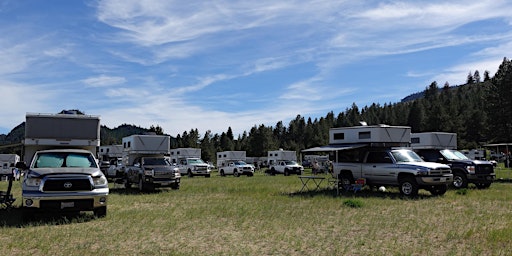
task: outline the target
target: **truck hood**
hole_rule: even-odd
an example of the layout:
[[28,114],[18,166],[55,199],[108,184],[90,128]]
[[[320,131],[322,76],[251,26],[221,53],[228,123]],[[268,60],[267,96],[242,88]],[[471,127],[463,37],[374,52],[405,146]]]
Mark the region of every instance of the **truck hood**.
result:
[[438,169],[440,168],[449,169],[451,168],[447,165],[438,163],[430,162],[400,162],[397,164],[405,166],[413,166],[411,167],[417,166],[426,167],[432,169]]
[[93,176],[101,175],[103,173],[97,168],[37,168],[33,169],[29,169],[29,174],[35,175],[38,176],[42,176],[54,174],[81,174]]

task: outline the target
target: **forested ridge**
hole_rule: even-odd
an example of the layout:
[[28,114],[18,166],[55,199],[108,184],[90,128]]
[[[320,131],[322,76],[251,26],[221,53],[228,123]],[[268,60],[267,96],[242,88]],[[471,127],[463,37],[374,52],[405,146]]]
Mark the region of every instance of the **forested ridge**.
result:
[[[397,103],[387,103],[383,105],[375,103],[369,106],[359,107],[354,103],[344,111],[339,113],[328,112],[324,117],[312,119],[298,115],[286,125],[281,120],[273,126],[257,125],[235,138],[230,127],[220,134],[213,134],[210,130],[201,135],[196,128],[171,138],[171,148],[184,147],[201,147],[203,160],[216,161],[216,151],[242,150],[247,152],[247,156],[267,156],[267,151],[280,148],[298,151],[308,148],[328,144],[329,129],[335,127],[358,126],[362,120],[369,125],[381,124],[410,126],[413,132],[423,132],[436,131],[457,133],[459,149],[479,148],[482,144],[505,142],[512,142],[512,61],[505,58],[492,78],[487,70],[481,78],[479,71],[469,72],[466,85],[450,86],[447,81],[441,86],[435,81],[428,85],[424,91],[410,95]],[[160,126],[152,126],[148,129],[132,125],[124,124],[116,128],[101,127],[101,145],[120,144],[122,137],[149,132],[165,134]],[[0,135],[0,144],[15,144],[22,140],[24,133],[24,122],[11,131],[8,135]]]

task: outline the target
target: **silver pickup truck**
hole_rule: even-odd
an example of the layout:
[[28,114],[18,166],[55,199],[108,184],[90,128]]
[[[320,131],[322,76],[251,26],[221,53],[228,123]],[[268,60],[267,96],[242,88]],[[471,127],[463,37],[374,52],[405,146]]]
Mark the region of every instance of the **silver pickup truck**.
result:
[[101,171],[94,156],[90,151],[78,149],[55,149],[38,151],[34,156],[31,164],[28,166],[23,162],[18,162],[17,167],[23,170],[27,173],[22,184],[22,190],[24,217],[30,217],[37,211],[75,212],[82,211],[93,211],[97,217],[104,217],[107,213],[107,200],[109,192],[108,183],[107,179]]
[[382,148],[365,147],[338,151],[338,161],[333,164],[333,177],[338,179],[341,188],[354,183],[354,181],[360,178],[364,178],[369,186],[395,186],[399,188],[401,194],[407,196],[417,196],[419,189],[426,189],[434,195],[443,195],[447,189],[447,185],[453,181],[453,176],[448,165],[423,161],[416,153],[408,149],[396,149]]

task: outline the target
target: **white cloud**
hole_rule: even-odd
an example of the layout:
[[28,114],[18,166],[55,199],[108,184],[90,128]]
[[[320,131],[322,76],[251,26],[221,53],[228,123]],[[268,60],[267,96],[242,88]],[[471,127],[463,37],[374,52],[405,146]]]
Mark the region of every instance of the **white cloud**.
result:
[[82,80],[83,83],[90,87],[108,87],[125,83],[126,82],[126,78],[117,76],[108,76],[103,74],[101,75],[96,77],[92,77]]

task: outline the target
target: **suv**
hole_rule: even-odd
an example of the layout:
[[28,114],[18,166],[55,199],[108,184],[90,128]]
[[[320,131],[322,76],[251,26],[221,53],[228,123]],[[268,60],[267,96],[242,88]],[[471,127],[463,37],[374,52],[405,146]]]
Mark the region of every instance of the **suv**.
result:
[[446,149],[416,149],[416,153],[421,156],[424,160],[446,164],[451,167],[453,175],[453,181],[452,186],[456,188],[467,188],[469,183],[473,183],[479,189],[489,188],[496,176],[492,162],[479,160],[472,160],[468,158],[462,153],[456,150]]
[[219,172],[220,176],[232,175],[236,177],[238,177],[241,175],[246,175],[250,177],[254,175],[254,166],[246,163],[243,161],[230,161],[227,166],[225,166],[219,167]]
[[337,178],[339,187],[344,188],[353,184],[357,179],[362,178],[366,179],[366,184],[373,186],[395,186],[399,187],[400,193],[406,196],[417,196],[419,189],[426,189],[434,195],[443,195],[447,189],[447,185],[453,181],[453,176],[448,165],[437,163],[426,162],[419,157],[414,151],[407,149],[398,149],[367,147],[361,147],[338,151],[338,161],[333,164],[333,177]]

